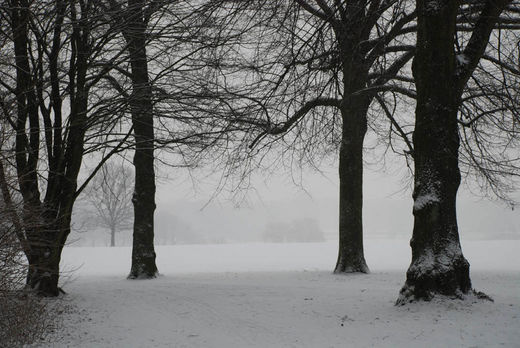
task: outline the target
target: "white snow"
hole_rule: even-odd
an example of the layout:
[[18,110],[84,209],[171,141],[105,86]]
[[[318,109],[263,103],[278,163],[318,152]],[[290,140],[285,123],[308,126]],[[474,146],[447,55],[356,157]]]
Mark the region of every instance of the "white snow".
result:
[[415,263],[409,268],[414,272],[420,271],[421,274],[426,274],[440,272],[444,271],[448,269],[452,266],[453,262],[460,258],[462,251],[458,243],[452,242],[446,245],[445,248],[441,254],[435,255],[431,249],[424,250],[423,254],[419,256]]
[[460,65],[466,65],[470,63],[468,56],[463,53],[459,54],[457,54],[456,57],[457,63]]
[[433,203],[439,202],[439,198],[438,197],[435,193],[428,193],[426,194],[422,194],[415,198],[413,207],[414,211],[418,211],[425,207],[426,206]]
[[417,195],[414,199],[414,204],[413,208],[414,212],[416,212],[433,203],[436,203],[440,201],[439,193],[439,188],[443,185],[438,179],[439,175],[433,164],[429,160],[428,162],[423,164],[422,172],[423,172],[419,179],[419,176],[414,183],[414,191]]
[[157,248],[158,266],[162,276],[154,280],[125,280],[130,268],[131,248],[65,248],[62,263],[69,272],[64,274],[64,287],[68,294],[64,299],[74,309],[64,314],[64,331],[56,334],[53,341],[40,345],[58,347],[412,347],[517,347],[520,340],[520,241],[468,241],[463,243],[464,254],[471,264],[473,286],[494,298],[494,303],[485,301],[437,299],[429,303],[417,303],[402,307],[394,306],[410,260],[410,249],[406,240],[366,240],[366,259],[372,274],[339,276],[331,273],[336,258],[337,242],[298,244],[259,244],[166,246]]
[[418,211],[425,207],[426,206],[433,203],[439,202],[439,198],[436,194],[432,193],[427,193],[429,194],[423,194],[414,199],[413,208],[414,211]]

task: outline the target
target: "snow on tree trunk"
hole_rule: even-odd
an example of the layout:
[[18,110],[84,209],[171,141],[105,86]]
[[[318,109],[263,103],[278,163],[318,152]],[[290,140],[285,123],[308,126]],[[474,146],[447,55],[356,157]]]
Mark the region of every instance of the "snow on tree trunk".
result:
[[463,255],[459,239],[456,212],[456,197],[461,178],[458,162],[459,137],[458,133],[457,116],[460,95],[455,76],[456,64],[454,50],[454,37],[457,2],[418,1],[418,29],[417,50],[413,65],[413,71],[416,83],[417,93],[416,120],[413,138],[414,146],[415,176],[413,199],[414,228],[410,244],[412,249],[412,261],[407,273],[406,282],[396,303],[402,304],[419,299],[429,300],[437,294],[460,297],[472,289],[469,274],[469,264]]
[[444,161],[437,161],[433,150],[430,158],[421,156],[416,159],[416,174],[414,194],[414,225],[413,236],[410,244],[412,248],[412,261],[407,273],[407,279],[397,303],[401,304],[418,299],[429,300],[436,294],[460,297],[472,289],[469,274],[469,264],[463,255],[459,239],[456,215],[456,195],[460,180],[460,175],[457,166],[453,163],[449,166],[443,166]]

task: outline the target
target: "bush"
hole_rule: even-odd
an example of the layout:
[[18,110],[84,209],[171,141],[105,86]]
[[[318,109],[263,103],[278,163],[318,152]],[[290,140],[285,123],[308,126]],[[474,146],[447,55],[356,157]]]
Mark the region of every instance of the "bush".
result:
[[44,338],[54,327],[55,320],[50,320],[50,315],[47,304],[44,299],[39,298],[30,292],[24,290],[26,270],[25,257],[21,251],[20,246],[16,237],[12,230],[8,225],[0,223],[0,347],[16,347],[34,343]]

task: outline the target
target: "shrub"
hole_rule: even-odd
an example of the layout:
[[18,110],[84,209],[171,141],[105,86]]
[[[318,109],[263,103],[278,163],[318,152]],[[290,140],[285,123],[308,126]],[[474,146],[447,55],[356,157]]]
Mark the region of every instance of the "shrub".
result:
[[0,347],[16,347],[34,343],[42,339],[54,328],[56,321],[50,314],[48,303],[30,292],[24,290],[26,270],[25,257],[21,251],[17,238],[10,227],[4,223],[0,223]]

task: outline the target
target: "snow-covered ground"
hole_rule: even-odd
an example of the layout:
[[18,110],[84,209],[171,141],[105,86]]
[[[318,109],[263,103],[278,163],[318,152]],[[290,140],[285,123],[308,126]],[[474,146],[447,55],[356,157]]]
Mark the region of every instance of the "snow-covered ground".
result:
[[393,306],[403,282],[410,257],[408,242],[404,240],[367,240],[365,244],[367,261],[373,273],[366,275],[337,276],[331,273],[336,257],[337,243],[289,244],[186,245],[157,247],[158,266],[162,276],[154,280],[125,280],[130,264],[130,248],[65,248],[62,264],[65,269],[63,285],[68,294],[64,299],[73,309],[63,314],[64,330],[43,346],[64,347],[354,347],[520,347],[520,241],[468,241],[463,244],[463,251],[471,264],[473,286],[494,298],[494,303],[475,299],[457,300],[438,299],[429,303],[417,303],[402,307]]

